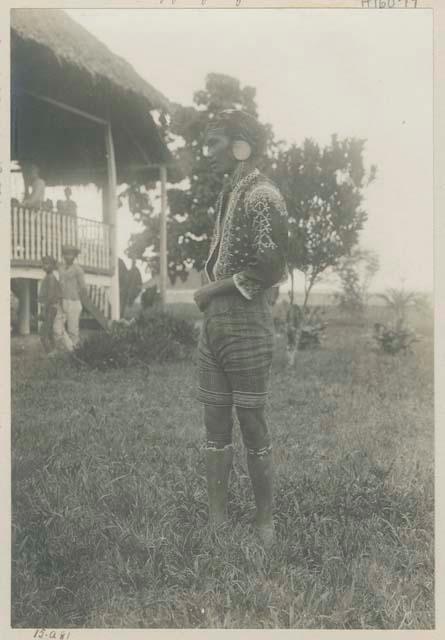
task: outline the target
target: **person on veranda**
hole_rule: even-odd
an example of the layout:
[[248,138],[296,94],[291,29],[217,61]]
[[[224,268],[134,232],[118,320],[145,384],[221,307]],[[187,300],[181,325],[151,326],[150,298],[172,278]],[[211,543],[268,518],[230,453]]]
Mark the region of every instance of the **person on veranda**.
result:
[[45,200],[45,193],[46,185],[44,180],[40,176],[39,168],[36,164],[33,163],[29,164],[25,164],[23,168],[23,174],[25,185],[25,197],[22,203],[22,206],[28,208],[38,209],[42,207]]
[[65,200],[57,200],[57,211],[60,213],[66,214],[76,218],[77,214],[77,205],[75,201],[71,199],[72,191],[71,187],[68,186],[64,188]]
[[247,464],[256,503],[256,530],[264,547],[270,547],[274,541],[273,504],[273,469],[271,441],[265,416],[265,410],[274,338],[274,326],[270,301],[270,289],[285,278],[288,235],[286,206],[278,188],[255,168],[265,148],[265,130],[253,116],[238,110],[225,110],[210,122],[206,137],[207,155],[211,169],[217,174],[226,176],[225,185],[216,202],[216,221],[206,269],[209,282],[194,293],[194,300],[204,316],[199,343],[199,380],[198,399],[204,406],[204,420],[207,439],[205,452],[210,521],[217,526],[227,520],[227,490],[233,458],[232,431],[234,406],[236,411],[247,456]]

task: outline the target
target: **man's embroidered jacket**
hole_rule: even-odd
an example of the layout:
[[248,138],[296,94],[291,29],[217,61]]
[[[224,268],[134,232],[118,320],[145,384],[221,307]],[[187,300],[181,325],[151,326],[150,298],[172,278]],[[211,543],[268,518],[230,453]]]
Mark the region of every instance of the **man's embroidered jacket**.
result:
[[245,298],[252,299],[262,291],[271,287],[287,277],[286,261],[288,242],[287,209],[284,200],[276,186],[256,169],[236,184],[228,199],[225,215],[223,210],[224,192],[219,195],[216,205],[216,219],[213,237],[206,266],[206,272],[210,281],[232,277],[236,287]]

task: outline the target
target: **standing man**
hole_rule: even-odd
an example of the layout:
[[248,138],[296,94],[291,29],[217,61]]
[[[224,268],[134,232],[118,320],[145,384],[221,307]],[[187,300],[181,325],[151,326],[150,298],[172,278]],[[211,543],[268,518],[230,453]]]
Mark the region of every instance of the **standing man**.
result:
[[54,329],[56,317],[62,314],[62,294],[60,284],[54,273],[56,266],[56,260],[50,256],[44,256],[42,259],[42,267],[46,274],[42,281],[39,289],[38,300],[43,309],[40,318],[42,322],[39,333],[45,352],[49,355],[55,352],[55,333]]
[[38,165],[34,164],[25,164],[23,168],[23,174],[25,185],[25,197],[22,203],[22,207],[35,208],[41,208],[45,200],[45,191],[46,185],[44,180],[40,177]]
[[71,343],[71,351],[79,342],[79,326],[80,316],[82,309],[82,300],[87,294],[87,288],[85,282],[84,272],[80,266],[73,262],[80,252],[77,247],[70,245],[64,245],[62,248],[62,255],[65,263],[59,266],[59,275],[62,292],[62,304],[64,313],[66,318],[67,330]]
[[74,217],[77,216],[77,206],[76,202],[71,199],[72,193],[71,187],[67,186],[64,190],[65,197],[65,201],[61,202],[61,208],[62,212]]
[[56,260],[51,256],[44,256],[42,259],[42,266],[46,274],[39,288],[38,300],[42,307],[40,334],[42,344],[45,350],[48,355],[55,355],[58,351],[65,351],[73,348],[65,330],[65,319],[62,307],[62,292],[60,283],[54,274],[57,264]]
[[264,129],[253,116],[238,110],[225,110],[211,121],[206,138],[209,163],[215,173],[226,176],[226,186],[217,199],[214,234],[206,267],[209,283],[196,291],[194,298],[204,317],[199,346],[199,399],[204,405],[204,421],[207,435],[206,462],[210,520],[217,525],[227,519],[227,488],[233,457],[232,432],[233,423],[232,414],[235,407],[247,453],[247,463],[256,503],[256,529],[264,547],[270,547],[274,540],[271,442],[264,412],[274,340],[274,328],[269,298],[270,288],[285,278],[288,233],[286,205],[276,186],[258,171],[256,163],[264,151],[266,138]]

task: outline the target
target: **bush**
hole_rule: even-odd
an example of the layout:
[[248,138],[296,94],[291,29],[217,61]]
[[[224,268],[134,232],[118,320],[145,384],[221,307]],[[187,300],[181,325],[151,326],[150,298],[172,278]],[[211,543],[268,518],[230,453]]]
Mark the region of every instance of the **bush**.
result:
[[377,294],[383,300],[393,316],[393,321],[389,326],[377,322],[374,326],[374,339],[384,352],[392,354],[410,351],[413,343],[418,341],[418,338],[413,330],[407,327],[406,320],[409,309],[414,308],[422,311],[426,309],[428,304],[427,299],[423,294],[407,291],[402,288],[399,289],[393,288],[388,290],[383,294]]
[[161,295],[156,286],[152,286],[145,289],[141,295],[141,308],[146,309],[151,308],[160,303],[161,299]]
[[148,309],[141,313],[138,318],[129,322],[125,321],[114,322],[108,332],[101,332],[90,337],[75,349],[73,356],[75,362],[85,364],[91,368],[102,370],[149,364],[153,362],[168,362],[185,359],[196,345],[196,336],[193,324],[164,311],[153,309]]
[[387,326],[379,323],[375,323],[373,336],[380,348],[385,352],[393,355],[402,352],[407,352],[410,350],[413,343],[419,341],[415,333],[404,325],[403,321],[398,321],[392,326]]
[[295,304],[289,308],[287,316],[287,332],[288,348],[302,350],[320,347],[322,337],[327,325],[320,317],[325,311],[319,307],[308,308],[299,307]]

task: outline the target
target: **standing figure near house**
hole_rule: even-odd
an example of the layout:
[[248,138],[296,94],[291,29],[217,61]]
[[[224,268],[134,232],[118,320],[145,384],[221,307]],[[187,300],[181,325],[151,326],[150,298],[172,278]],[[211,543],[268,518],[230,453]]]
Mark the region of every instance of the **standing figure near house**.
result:
[[64,264],[59,265],[59,274],[62,291],[62,301],[64,315],[65,313],[68,336],[71,342],[71,351],[79,342],[79,326],[80,316],[82,309],[82,299],[87,296],[87,289],[83,270],[80,266],[73,262],[80,252],[77,247],[70,245],[64,245],[62,248],[62,253],[64,260]]
[[214,173],[230,176],[216,203],[216,222],[206,270],[210,282],[195,293],[195,303],[205,313],[199,343],[199,399],[204,405],[204,421],[207,435],[206,464],[210,520],[215,524],[222,524],[227,518],[227,489],[233,457],[232,433],[234,405],[236,410],[247,455],[247,464],[256,503],[256,530],[265,549],[274,543],[273,504],[273,470],[271,441],[264,412],[273,350],[274,328],[270,299],[270,288],[285,278],[288,234],[286,205],[276,186],[258,171],[256,164],[264,150],[266,138],[264,129],[253,116],[239,110],[225,110],[210,122],[206,138],[209,163]]
[[49,355],[55,354],[59,348],[65,350],[70,346],[64,328],[64,316],[62,308],[62,290],[59,282],[54,273],[57,265],[56,260],[50,256],[44,256],[42,259],[42,266],[46,275],[42,281],[39,289],[38,300],[42,308],[42,312],[40,316],[41,324],[39,332],[42,344],[46,353]]
[[68,186],[64,188],[65,200],[57,200],[57,211],[60,213],[64,213],[71,216],[76,217],[77,215],[77,205],[75,201],[71,199],[72,193],[72,189]]
[[25,184],[25,197],[22,203],[23,207],[40,209],[45,201],[45,191],[46,185],[44,180],[40,176],[39,167],[33,163],[31,164],[24,164],[23,169],[23,176]]

